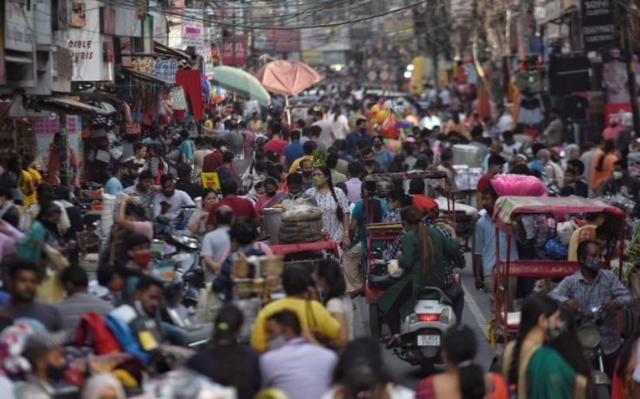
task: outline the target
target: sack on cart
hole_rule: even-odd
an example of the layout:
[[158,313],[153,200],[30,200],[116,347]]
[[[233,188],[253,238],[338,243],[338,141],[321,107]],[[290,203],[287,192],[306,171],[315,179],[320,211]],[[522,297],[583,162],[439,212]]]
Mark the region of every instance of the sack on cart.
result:
[[279,232],[279,239],[280,243],[300,243],[322,241],[322,213],[320,209],[306,204],[299,204],[293,201],[284,201],[283,204],[285,211],[282,215],[282,222]]

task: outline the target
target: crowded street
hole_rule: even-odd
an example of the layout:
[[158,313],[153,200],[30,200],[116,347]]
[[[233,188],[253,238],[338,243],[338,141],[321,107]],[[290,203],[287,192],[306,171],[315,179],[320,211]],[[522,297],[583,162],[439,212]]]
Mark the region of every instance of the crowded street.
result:
[[0,11],[0,399],[640,399],[640,0],[50,0],[2,0]]

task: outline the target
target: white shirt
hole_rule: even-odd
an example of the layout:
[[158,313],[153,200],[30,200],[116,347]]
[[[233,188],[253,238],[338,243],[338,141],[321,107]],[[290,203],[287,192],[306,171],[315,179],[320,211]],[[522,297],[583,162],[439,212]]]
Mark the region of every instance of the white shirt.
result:
[[503,153],[505,153],[512,157],[514,157],[518,154],[522,152],[522,143],[518,142],[519,141],[514,141],[513,145],[509,145],[505,143],[503,143]]
[[353,303],[350,297],[346,295],[340,298],[333,298],[328,301],[326,305],[327,311],[332,314],[342,314],[345,319],[349,333],[348,334],[349,341],[353,340],[355,337],[354,320]]
[[447,106],[450,105],[451,101],[450,96],[448,89],[445,89],[441,91],[439,95],[440,100],[443,106]]
[[512,116],[508,112],[504,112],[500,117],[498,120],[496,125],[501,133],[512,130],[513,128],[513,120]]
[[176,189],[172,197],[167,197],[163,192],[159,192],[154,199],[154,218],[162,214],[162,208],[161,203],[166,202],[170,205],[170,209],[164,214],[172,219],[176,218],[181,211],[181,207],[186,206],[195,206],[195,204],[186,192]]
[[345,140],[349,132],[349,128],[348,119],[346,116],[342,114],[335,119],[333,115],[329,116],[331,122],[332,120],[332,131],[335,137],[335,140]]
[[434,115],[430,116],[426,116],[424,117],[420,120],[419,127],[422,129],[426,129],[424,128],[431,130],[436,126],[442,126],[440,118]]
[[[226,255],[229,251],[231,242],[228,232],[230,228],[229,226],[220,226],[220,227],[206,234],[202,241],[201,256],[210,256],[216,263],[221,264],[224,260]],[[210,281],[213,277],[213,275],[209,269],[205,267],[205,280]]]

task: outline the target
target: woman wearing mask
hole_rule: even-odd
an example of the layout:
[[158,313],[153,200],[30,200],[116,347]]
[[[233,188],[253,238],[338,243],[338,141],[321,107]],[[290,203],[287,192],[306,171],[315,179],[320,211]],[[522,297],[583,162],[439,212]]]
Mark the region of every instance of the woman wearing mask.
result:
[[347,198],[345,194],[342,190],[334,188],[331,178],[331,172],[329,168],[325,166],[321,166],[316,168],[313,174],[313,187],[306,192],[306,196],[311,199],[322,212],[322,218],[323,230],[328,233],[331,239],[345,249],[349,248],[350,244],[349,229],[349,206]]
[[452,398],[475,399],[504,399],[508,398],[508,390],[504,379],[496,374],[485,375],[481,367],[473,362],[477,352],[477,344],[472,330],[465,325],[459,324],[445,332],[442,345],[447,366],[447,370],[443,373],[427,377],[419,383],[416,393],[416,399],[445,399]]
[[263,209],[267,208],[271,208],[275,205],[281,203],[286,197],[287,193],[277,189],[279,185],[277,180],[273,177],[267,177],[264,182],[265,193],[259,197],[256,203],[256,209],[258,213],[262,214]]
[[341,354],[334,371],[332,388],[321,399],[411,399],[415,397],[414,392],[395,383],[383,360],[379,344],[374,338],[359,338],[349,343]]
[[[562,331],[562,327],[558,305],[553,299],[544,295],[534,295],[527,298],[523,303],[521,313],[520,327],[516,340],[507,345],[503,359],[503,374],[506,378],[509,385],[516,385],[517,399],[568,399],[585,397],[584,392],[586,388],[586,379],[576,374],[571,367],[555,349],[545,345],[550,340],[559,336]],[[547,383],[553,380],[553,384]]]
[[197,209],[192,215],[189,221],[188,226],[189,231],[193,234],[202,237],[206,232],[206,222],[209,216],[210,211],[212,207],[217,201],[217,197],[215,191],[207,187],[203,192],[200,208]]
[[242,313],[235,305],[225,305],[216,316],[212,337],[207,348],[202,350],[188,360],[186,367],[199,373],[209,378],[216,383],[235,388],[239,399],[252,399],[259,390],[261,385],[261,379],[258,356],[251,348],[239,345],[238,340],[244,320]]
[[329,312],[340,324],[341,335],[337,342],[347,342],[354,339],[354,319],[353,304],[351,299],[346,293],[346,287],[345,278],[339,264],[334,259],[324,259],[319,264],[314,274],[314,278],[317,288],[319,288],[322,302]]

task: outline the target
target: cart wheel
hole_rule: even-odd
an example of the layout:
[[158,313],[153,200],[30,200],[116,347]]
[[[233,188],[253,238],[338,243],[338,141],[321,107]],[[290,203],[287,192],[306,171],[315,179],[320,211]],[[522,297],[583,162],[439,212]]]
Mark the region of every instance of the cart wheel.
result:
[[375,303],[371,303],[369,306],[369,322],[371,335],[374,337],[379,337],[381,333],[379,306]]

